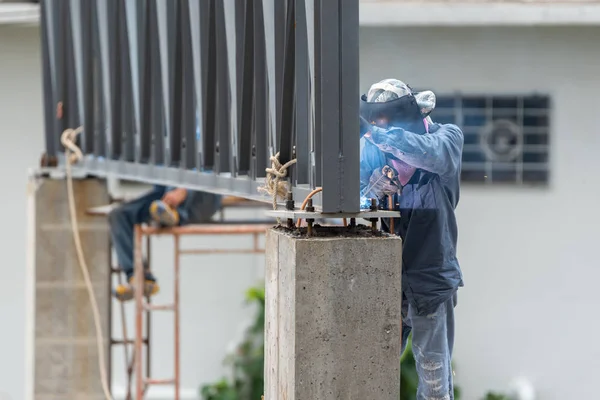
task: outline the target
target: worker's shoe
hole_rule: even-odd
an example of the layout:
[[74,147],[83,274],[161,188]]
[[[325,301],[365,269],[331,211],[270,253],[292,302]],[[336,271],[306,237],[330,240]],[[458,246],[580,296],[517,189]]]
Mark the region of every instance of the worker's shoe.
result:
[[162,226],[169,227],[178,225],[180,219],[179,214],[176,209],[172,208],[161,200],[157,200],[152,202],[150,206],[150,214],[154,222],[155,222]]
[[[120,284],[114,289],[113,293],[116,298],[121,301],[128,301],[133,299],[135,295],[134,278],[132,276],[127,284]],[[153,296],[159,292],[159,286],[155,280],[146,279],[144,285],[144,296],[147,297]]]

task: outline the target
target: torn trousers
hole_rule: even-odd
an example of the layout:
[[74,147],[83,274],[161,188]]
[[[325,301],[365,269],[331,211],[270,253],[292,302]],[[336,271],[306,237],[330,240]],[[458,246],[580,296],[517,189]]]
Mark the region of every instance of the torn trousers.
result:
[[457,303],[457,293],[455,292],[451,298],[439,305],[435,312],[427,315],[418,315],[408,301],[403,296],[402,309],[402,353],[405,348],[409,334],[412,332],[412,346],[419,380],[417,394],[417,400],[454,400],[452,368],[451,363],[454,339],[454,308]]

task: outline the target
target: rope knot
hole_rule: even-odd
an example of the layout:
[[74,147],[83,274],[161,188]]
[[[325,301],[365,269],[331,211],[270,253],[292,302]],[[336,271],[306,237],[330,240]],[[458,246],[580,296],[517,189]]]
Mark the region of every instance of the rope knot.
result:
[[67,163],[73,164],[79,161],[84,157],[82,152],[80,148],[76,145],[76,140],[77,136],[82,132],[83,128],[82,125],[76,129],[68,129],[64,130],[61,136],[61,142],[66,149],[71,151],[72,153],[66,152],[66,159]]
[[284,164],[279,161],[279,158],[280,152],[270,157],[271,167],[266,169],[265,185],[258,188],[258,191],[272,196],[273,202],[273,209],[277,210],[277,200],[278,198],[282,200],[286,198],[289,190],[288,188],[286,179],[289,167],[296,163],[296,159],[291,160]]

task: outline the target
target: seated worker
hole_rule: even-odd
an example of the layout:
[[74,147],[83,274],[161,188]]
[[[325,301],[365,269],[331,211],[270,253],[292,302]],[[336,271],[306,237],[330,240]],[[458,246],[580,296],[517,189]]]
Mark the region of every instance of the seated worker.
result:
[[[432,91],[414,93],[410,87],[399,80],[388,79],[372,85],[367,95],[361,97],[361,134],[365,139],[361,157],[361,194],[365,200],[372,198],[377,199],[381,208],[390,209],[390,196],[392,209],[400,211],[401,217],[394,219],[394,230],[403,240],[402,267],[402,352],[412,330],[412,344],[419,380],[416,399],[454,399],[451,363],[454,339],[454,312],[458,288],[463,286],[462,274],[456,254],[457,240],[457,226],[455,210],[458,203],[463,143],[463,132],[456,126],[434,124],[428,116],[435,106],[435,96]],[[389,232],[390,220],[384,220],[383,228]]]
[[[120,267],[126,275],[127,283],[116,287],[114,294],[116,298],[122,301],[131,300],[134,296],[134,225],[139,224],[153,222],[165,227],[195,223],[208,222],[221,207],[221,196],[204,192],[193,191],[182,188],[155,186],[151,191],[131,201],[125,203],[112,210],[109,215],[109,222],[112,240]],[[152,272],[146,271],[145,275],[144,296],[150,296],[156,294],[160,289]]]

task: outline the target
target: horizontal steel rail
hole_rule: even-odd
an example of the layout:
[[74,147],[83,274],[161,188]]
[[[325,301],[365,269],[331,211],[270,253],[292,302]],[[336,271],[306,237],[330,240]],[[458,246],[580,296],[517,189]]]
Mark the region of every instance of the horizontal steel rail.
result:
[[256,191],[264,182],[271,155],[278,153],[282,164],[294,158],[298,162],[290,168],[288,178],[294,194],[303,196],[318,186],[324,189],[315,199],[315,205],[326,213],[359,212],[358,53],[358,0],[42,0],[41,19],[46,148],[43,166],[60,166],[64,159],[60,136],[64,129],[84,126],[78,142],[85,156],[77,168],[92,176],[115,176],[136,181],[173,185],[270,201]]

